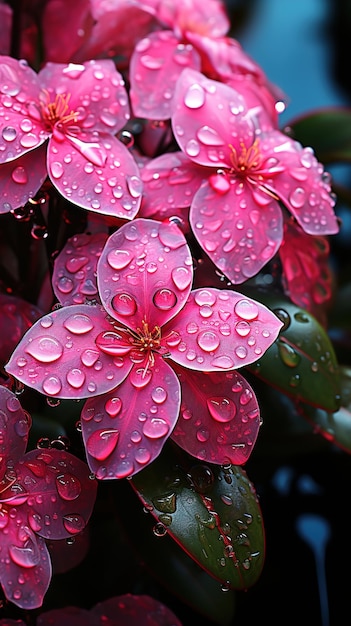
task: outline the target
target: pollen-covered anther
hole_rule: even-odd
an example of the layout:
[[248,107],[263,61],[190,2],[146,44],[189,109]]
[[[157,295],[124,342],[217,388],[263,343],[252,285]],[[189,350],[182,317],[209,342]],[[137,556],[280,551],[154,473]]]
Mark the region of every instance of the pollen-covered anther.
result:
[[64,124],[72,122],[77,122],[78,118],[78,113],[72,110],[68,114],[69,106],[69,102],[71,97],[71,93],[63,94],[55,94],[55,99],[51,101],[50,91],[43,89],[39,97],[43,119],[47,122],[50,127],[51,127],[58,123]]
[[229,147],[231,151],[230,158],[232,166],[234,172],[238,174],[246,174],[253,170],[259,169],[262,163],[262,157],[259,150],[259,142],[257,138],[248,148],[245,144],[243,140],[240,141],[241,153],[238,154],[238,152],[231,143]]
[[149,330],[148,323],[144,320],[142,320],[142,329],[138,328],[137,331],[133,337],[133,344],[136,348],[142,352],[148,352],[152,353],[153,350],[158,350],[160,346],[161,336],[161,330],[159,326],[155,326],[152,331]]

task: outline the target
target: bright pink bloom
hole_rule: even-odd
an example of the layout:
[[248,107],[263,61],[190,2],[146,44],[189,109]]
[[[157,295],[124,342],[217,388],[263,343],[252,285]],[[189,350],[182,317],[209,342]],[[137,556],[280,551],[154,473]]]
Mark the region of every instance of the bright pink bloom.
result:
[[25,453],[30,426],[30,418],[22,408],[18,399],[10,390],[0,386],[0,536],[0,581],[7,599],[23,609],[33,609],[42,605],[43,599],[51,579],[51,562],[45,540],[63,539],[76,534],[83,530],[91,515],[96,495],[97,483],[89,478],[89,471],[87,465],[69,453],[58,449],[33,450]]
[[[283,214],[280,203],[284,204],[307,234],[324,235],[338,232],[338,224],[333,208],[335,203],[329,181],[311,149],[305,148],[284,134],[274,129],[262,131],[253,110],[249,110],[242,95],[227,85],[209,79],[195,70],[185,69],[179,79],[174,100],[173,131],[184,155],[191,163],[188,168],[183,157],[181,168],[185,182],[183,196],[190,208],[189,220],[194,234],[202,248],[220,270],[234,283],[240,283],[255,275],[277,252],[283,239]],[[166,166],[167,155],[162,155],[162,180],[154,193],[152,180],[158,175],[158,158],[146,165],[142,173],[145,184],[145,197],[153,206],[155,194],[159,205],[162,197],[168,210],[180,206],[182,191],[178,188],[173,202],[172,172],[175,155],[170,154],[168,173]],[[194,164],[203,166],[203,183],[199,186],[199,178],[194,176]],[[178,186],[183,185],[179,176]]]
[[[259,423],[256,399],[249,407],[252,418],[252,428],[247,428],[248,416],[235,406],[241,396],[234,388],[239,380],[225,373],[256,361],[276,339],[282,324],[266,307],[233,291],[208,288],[191,291],[193,272],[191,253],[184,236],[175,224],[138,219],[124,225],[108,239],[97,264],[97,280],[102,305],[71,305],[55,310],[34,324],[17,347],[6,367],[7,371],[20,381],[44,394],[60,398],[88,398],[83,408],[81,418],[83,437],[90,469],[101,479],[120,478],[136,473],[157,457],[176,424],[182,404],[191,406],[201,422],[207,420],[207,412],[215,421],[215,433],[220,422],[231,437],[238,429],[243,439],[255,440]],[[215,454],[209,441],[208,458],[215,462],[234,461],[233,441],[225,435]],[[189,384],[182,398],[178,370],[190,371],[194,386]],[[203,458],[205,443],[199,448],[197,439],[191,448]],[[242,421],[242,430],[236,426],[228,429],[230,418]],[[185,394],[195,394],[199,397],[197,407]],[[195,378],[197,372],[215,372],[212,376]],[[190,436],[196,437],[196,429],[192,422]],[[223,377],[223,387],[220,383],[220,372]]]
[[164,120],[171,118],[171,105],[175,86],[180,74],[185,67],[190,67],[197,70],[201,70],[201,54],[191,42],[191,33],[198,33],[200,37],[218,38],[223,36],[229,31],[230,23],[223,3],[219,0],[187,0],[171,3],[166,0],[160,0],[157,4],[156,15],[163,29],[152,33],[138,42],[132,55],[130,63],[129,76],[131,87],[130,94],[133,111],[136,116],[148,119]]
[[0,154],[1,213],[7,212],[20,206],[38,191],[47,174],[59,193],[76,205],[95,212],[131,220],[137,213],[141,198],[141,184],[138,167],[131,153],[114,135],[122,128],[130,116],[128,98],[122,77],[111,60],[90,61],[82,65],[63,65],[48,63],[37,75],[25,62],[6,57],[0,57],[0,103],[2,147]]

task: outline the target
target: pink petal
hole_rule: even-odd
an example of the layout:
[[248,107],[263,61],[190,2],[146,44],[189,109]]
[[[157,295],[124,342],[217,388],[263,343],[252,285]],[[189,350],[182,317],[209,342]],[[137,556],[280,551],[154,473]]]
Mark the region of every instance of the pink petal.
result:
[[2,293],[0,296],[0,366],[4,365],[10,357],[14,349],[24,334],[43,313],[38,307],[19,297]]
[[130,220],[134,218],[139,209],[142,191],[142,185],[139,174],[139,169],[132,155],[122,143],[111,135],[83,131],[76,135],[68,134],[58,140],[52,137],[48,146],[48,173],[52,182],[59,192],[71,202],[88,210],[103,214]]
[[42,537],[49,539],[62,539],[76,534],[82,531],[88,522],[95,503],[97,488],[97,481],[91,478],[88,466],[82,461],[66,451],[51,448],[46,450],[33,450],[27,453],[15,466],[18,483],[26,489],[29,495],[26,503],[22,505],[22,509],[26,511],[29,524],[33,531]]
[[157,16],[161,23],[164,23],[170,27],[182,37],[193,32],[199,32],[203,35],[209,35],[213,37],[220,37],[226,34],[230,28],[230,24],[226,9],[222,2],[215,0],[191,0],[187,2],[173,3],[163,0],[157,4]]
[[131,362],[122,356],[112,357],[100,351],[96,344],[96,338],[102,332],[113,329],[104,309],[99,306],[83,305],[74,305],[58,309],[38,320],[27,332],[13,353],[5,368],[7,372],[26,385],[48,396],[62,398],[85,398],[110,391],[124,379],[131,367]]
[[97,286],[96,273],[97,263],[108,236],[106,233],[99,232],[94,234],[89,234],[83,233],[75,235],[69,239],[61,251],[55,259],[52,280],[52,284],[55,295],[61,305],[65,305],[88,303],[96,303],[100,301]]
[[191,161],[183,152],[178,152],[167,153],[151,160],[143,167],[141,174],[144,190],[141,207],[139,215],[143,217],[151,217],[162,220],[175,215],[179,209],[190,206],[194,195],[203,181],[213,171]]
[[130,94],[133,111],[135,116],[149,119],[162,120],[171,118],[171,108],[175,85],[184,67],[190,67],[199,70],[201,65],[200,57],[190,44],[186,45],[170,31],[161,31],[150,34],[139,42],[136,46],[130,62],[130,77],[131,87]]
[[83,437],[89,466],[99,479],[115,479],[133,475],[150,463],[158,456],[166,440],[170,435],[178,418],[180,403],[180,387],[178,379],[172,368],[159,356],[155,354],[155,361],[153,365],[143,363],[134,366],[126,380],[111,393],[87,401],[84,406],[81,417]]
[[150,626],[183,626],[171,610],[161,602],[147,595],[135,595],[129,593],[113,597],[98,603],[91,609],[91,613],[96,619],[95,624],[102,624],[105,622],[111,626],[146,626],[150,623]]
[[329,303],[332,296],[333,275],[329,263],[329,243],[326,237],[308,235],[295,223],[286,222],[284,226],[284,238],[279,253],[283,269],[282,277],[286,292],[294,303],[310,312],[325,325],[325,311],[323,307]]
[[35,151],[31,151],[24,154],[15,159],[0,165],[0,185],[1,191],[0,210],[0,214],[5,213],[25,205],[27,201],[37,193],[47,176],[46,161],[46,144],[38,147]]
[[51,579],[51,563],[47,547],[43,538],[37,537],[28,525],[23,512],[19,509],[11,508],[11,515],[7,513],[6,532],[3,531],[5,519],[2,520],[2,537],[0,547],[0,579],[6,598],[11,602],[21,608],[28,610],[39,608],[42,604]]
[[[233,179],[229,180],[225,175],[219,174],[210,178],[208,182],[204,183],[195,196],[189,214],[190,225],[195,236],[203,249],[217,267],[234,283],[242,283],[259,272],[276,253],[281,243],[283,234],[283,221],[282,212],[278,202],[266,193],[260,204],[253,196],[251,188],[248,184],[241,184]],[[221,191],[221,184],[226,187]]]
[[23,61],[19,61],[3,55],[0,59],[0,133],[2,140],[2,149],[0,153],[0,163],[16,159],[20,156],[38,147],[46,140],[50,133],[44,127],[38,110],[40,85],[37,74]]
[[185,304],[191,289],[193,273],[190,251],[183,234],[175,224],[143,219],[138,219],[124,225],[109,238],[98,262],[98,286],[101,299],[108,313],[113,317],[134,330],[141,329],[146,321],[150,332],[156,326],[160,327],[178,313]]
[[287,207],[306,233],[316,235],[336,234],[339,230],[337,219],[334,210],[335,200],[332,194],[328,175],[324,171],[322,165],[318,162],[311,148],[304,148],[298,143],[278,131],[270,131],[261,141],[261,151],[269,156],[274,156],[284,166],[284,170],[276,175],[269,187]]
[[60,62],[68,62],[72,60],[76,52],[84,43],[90,35],[93,24],[93,18],[90,11],[90,7],[86,0],[75,0],[75,2],[69,5],[69,28],[67,28],[67,4],[66,0],[54,0],[45,4],[42,8],[42,23],[46,25],[42,30],[43,44],[45,51],[44,57],[47,61]]
[[[27,446],[29,431],[31,424],[31,420],[29,416],[22,408],[17,396],[4,386],[0,386],[0,480],[2,480],[8,468],[8,463],[18,460],[25,452]],[[1,487],[2,500],[6,497],[4,492]]]
[[282,322],[265,306],[234,291],[209,288],[201,288],[191,292],[187,303],[183,310],[179,312],[175,319],[170,322],[163,328],[162,338],[162,345],[167,348],[171,359],[180,365],[193,370],[204,371],[222,371],[235,369],[256,361],[276,339],[282,326]]
[[197,163],[217,169],[223,167],[230,168],[232,164],[231,158],[232,152],[230,146],[241,140],[251,143],[254,136],[254,127],[252,121],[244,115],[246,111],[246,105],[242,95],[227,85],[209,79],[199,72],[191,69],[184,69],[177,83],[173,103],[172,128],[179,146],[189,158]]
[[88,61],[81,65],[72,63],[66,64],[47,63],[39,73],[39,79],[43,89],[59,94],[64,94],[69,97],[69,109],[77,113],[79,127],[88,131],[93,128],[97,132],[114,134],[124,126],[130,117],[129,103],[124,81],[112,60],[102,59]]
[[212,463],[242,465],[247,461],[253,449],[258,433],[260,425],[259,407],[252,388],[238,372],[194,372],[178,368],[176,370],[181,383],[182,395],[182,404],[179,419],[171,437],[179,446],[198,459]]

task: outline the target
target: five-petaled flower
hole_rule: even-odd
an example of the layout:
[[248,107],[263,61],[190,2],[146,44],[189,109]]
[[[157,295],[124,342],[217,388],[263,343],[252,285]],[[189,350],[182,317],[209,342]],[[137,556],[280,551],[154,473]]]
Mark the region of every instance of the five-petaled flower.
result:
[[7,599],[23,609],[33,609],[41,606],[51,579],[51,561],[45,539],[56,540],[72,537],[84,529],[90,517],[96,498],[97,482],[91,474],[86,464],[66,451],[52,448],[31,450],[25,453],[31,422],[29,415],[24,411],[16,395],[6,387],[0,386],[0,581]]
[[[87,398],[81,414],[82,431],[89,466],[99,479],[120,478],[132,475],[147,465],[160,453],[165,441],[172,433],[181,412],[182,419],[174,435],[177,441],[193,455],[217,463],[233,462],[242,463],[247,459],[258,432],[259,416],[257,402],[250,387],[235,370],[258,359],[275,340],[282,325],[276,316],[263,305],[234,291],[206,288],[192,290],[193,268],[190,250],[182,233],[174,223],[137,219],[119,228],[107,241],[97,263],[98,290],[102,305],[84,304],[63,306],[40,319],[30,328],[14,351],[6,367],[6,371],[23,383],[45,394],[59,398]],[[199,438],[200,431],[211,432],[219,436]]]
[[145,188],[144,215],[152,216],[153,208],[159,213],[161,202],[169,210],[183,206],[190,206],[189,220],[194,234],[202,248],[220,270],[234,283],[240,283],[255,275],[277,252],[283,240],[283,216],[282,203],[306,233],[319,236],[338,232],[338,224],[333,208],[335,202],[328,177],[310,148],[306,148],[274,128],[262,130],[259,125],[255,109],[249,109],[241,94],[229,86],[210,79],[195,70],[185,69],[178,81],[175,93],[172,120],[173,132],[182,151],[163,155],[149,162],[142,171]]
[[6,56],[0,58],[0,132],[2,139],[0,155],[0,182],[1,194],[0,213],[5,213],[20,207],[36,194],[47,175],[60,194],[76,205],[95,212],[131,220],[139,210],[142,189],[138,166],[125,145],[115,137],[116,132],[122,129],[130,117],[129,102],[123,79],[111,60],[89,61],[81,65],[47,63],[38,74],[24,62]]

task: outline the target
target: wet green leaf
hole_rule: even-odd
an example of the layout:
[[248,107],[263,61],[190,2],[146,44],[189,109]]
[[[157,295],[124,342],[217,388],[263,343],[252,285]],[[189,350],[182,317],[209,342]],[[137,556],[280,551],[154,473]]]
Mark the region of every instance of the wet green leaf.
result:
[[351,453],[351,368],[341,368],[341,406],[339,410],[333,413],[321,410],[302,403],[299,407],[301,414],[314,426],[316,431],[323,435],[325,438],[344,450]]
[[254,487],[241,467],[229,465],[225,467],[201,463],[182,453],[178,447],[170,443],[164,449],[162,454],[149,466],[134,476],[131,483],[143,503],[156,519],[154,533],[160,535],[168,533],[198,565],[221,583],[224,588],[247,589],[257,581],[263,569],[265,543],[262,516]]
[[251,295],[265,304],[283,321],[284,326],[278,338],[259,360],[251,365],[248,369],[260,378],[296,400],[305,402],[319,408],[333,412],[338,410],[340,403],[340,384],[338,363],[332,343],[326,331],[310,313],[296,305],[283,296],[275,294],[269,294],[263,290],[256,291],[254,296],[246,290],[247,295]]
[[328,109],[319,110],[292,121],[288,126],[292,129],[294,138],[305,146],[312,146],[319,160],[324,163],[347,162],[351,162],[351,109],[333,107]]

